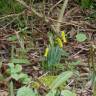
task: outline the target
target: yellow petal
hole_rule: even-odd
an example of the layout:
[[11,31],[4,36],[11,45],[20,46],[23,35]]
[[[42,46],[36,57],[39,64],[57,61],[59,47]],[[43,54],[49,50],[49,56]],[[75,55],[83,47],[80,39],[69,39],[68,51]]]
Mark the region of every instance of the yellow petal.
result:
[[47,57],[48,56],[49,48],[46,48],[45,51],[44,56]]
[[64,31],[61,32],[61,37],[64,43],[67,43],[66,35]]
[[62,37],[66,35],[64,31],[62,31],[61,34]]
[[63,46],[62,40],[58,37],[56,39],[59,46],[60,47],[62,48]]
[[62,38],[64,43],[67,43],[67,41],[66,37],[64,37]]

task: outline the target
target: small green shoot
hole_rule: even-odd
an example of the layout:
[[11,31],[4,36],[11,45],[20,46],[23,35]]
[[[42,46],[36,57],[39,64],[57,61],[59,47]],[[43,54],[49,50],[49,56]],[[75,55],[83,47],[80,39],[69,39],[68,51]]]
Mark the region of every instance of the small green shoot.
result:
[[86,40],[87,38],[85,34],[83,33],[79,33],[76,35],[76,39],[78,42],[82,42]]

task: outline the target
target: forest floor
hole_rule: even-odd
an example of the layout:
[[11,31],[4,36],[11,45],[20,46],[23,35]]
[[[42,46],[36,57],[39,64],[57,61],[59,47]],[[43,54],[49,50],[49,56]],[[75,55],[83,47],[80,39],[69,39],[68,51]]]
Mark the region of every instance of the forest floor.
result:
[[[46,47],[48,46],[49,42],[48,32],[52,32],[51,26],[53,23],[57,23],[59,13],[62,2],[54,7],[53,6],[60,0],[48,0],[49,2],[44,5],[45,9],[43,8],[42,10],[42,4],[40,3],[36,3],[35,2],[34,7],[37,11],[42,13],[44,11],[45,16],[50,17],[49,23],[45,21],[44,18],[40,18],[31,13],[28,9],[24,8],[22,12],[18,13],[9,13],[5,15],[5,14],[0,16],[0,96],[8,96],[9,92],[8,93],[10,82],[12,79],[14,83],[14,89],[19,89],[22,85],[22,83],[11,78],[7,71],[8,71],[8,64],[11,63],[19,63],[21,64],[23,68],[23,72],[27,74],[34,80],[36,80],[44,75],[45,75],[51,72],[42,69],[41,64],[43,62],[44,52]],[[61,72],[67,70],[76,70],[74,74],[79,74],[79,77],[75,78],[77,77],[72,78],[67,82],[69,90],[75,90],[77,96],[92,96],[93,92],[92,87],[92,83],[90,79],[90,75],[94,69],[95,68],[90,68],[91,64],[96,64],[96,53],[95,49],[96,41],[96,8],[89,8],[83,9],[80,5],[75,2],[71,0],[69,0],[69,2],[65,11],[61,26],[61,30],[65,32],[67,40],[67,44],[63,44],[63,48],[69,55],[66,57],[61,58],[60,63],[64,66],[64,70],[61,65],[58,68],[59,71],[51,73],[52,74],[60,74],[57,72]],[[87,38],[86,40],[82,42],[78,42],[76,39],[76,34],[78,34],[79,33],[83,33],[85,34]],[[45,86],[41,84],[39,88],[38,87],[38,91],[42,96],[48,91],[46,87],[47,86]],[[73,62],[78,63],[80,60],[80,64],[75,64],[75,67],[71,65]],[[27,50],[25,53],[24,48]],[[95,59],[93,60],[89,60],[93,58]],[[92,50],[90,49],[93,48]],[[24,64],[21,63],[23,62]],[[68,63],[69,65],[66,64]]]

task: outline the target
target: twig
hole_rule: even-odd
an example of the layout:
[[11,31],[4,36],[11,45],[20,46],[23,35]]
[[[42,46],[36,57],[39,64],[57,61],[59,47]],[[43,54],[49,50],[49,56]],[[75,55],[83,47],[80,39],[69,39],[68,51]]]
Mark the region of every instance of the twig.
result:
[[24,47],[24,43],[20,37],[18,33],[21,31],[14,31],[19,42],[22,49],[24,50],[25,48]]
[[[64,4],[63,5],[61,10],[60,15],[58,18],[58,20],[56,20],[50,17],[44,16],[40,13],[36,11],[32,6],[31,8],[22,0],[15,0],[18,2],[26,8],[39,17],[44,19],[45,21],[45,22],[49,23],[51,21],[53,22],[51,23],[56,22],[57,22],[57,26],[56,24],[52,24],[50,25],[52,29],[56,34],[56,35],[60,37],[59,31],[60,29],[61,24],[71,25],[75,26],[79,26],[80,25],[76,22],[70,22],[72,23],[67,22],[64,22],[62,21],[63,15],[67,5],[68,1],[69,0],[65,0]],[[75,23],[76,23],[76,24],[75,25]]]
[[51,7],[48,13],[49,16],[50,12],[52,12],[53,9],[64,0],[59,0],[55,5]]
[[39,17],[41,17],[42,19],[43,15],[42,14],[38,12],[33,8],[31,6],[31,8],[22,0],[15,0],[18,2],[28,9],[29,10],[30,10]]
[[70,60],[71,58],[76,56],[82,52],[83,50],[82,48],[81,50],[74,54],[69,57]]
[[1,17],[0,20],[11,17],[13,17],[21,15],[25,12],[23,10],[23,12],[16,14],[11,14]]
[[65,0],[63,4],[62,8],[60,12],[60,14],[58,18],[58,20],[59,22],[58,21],[56,29],[57,33],[60,32],[61,23],[59,23],[60,22],[62,21],[64,13],[68,3],[68,0]]

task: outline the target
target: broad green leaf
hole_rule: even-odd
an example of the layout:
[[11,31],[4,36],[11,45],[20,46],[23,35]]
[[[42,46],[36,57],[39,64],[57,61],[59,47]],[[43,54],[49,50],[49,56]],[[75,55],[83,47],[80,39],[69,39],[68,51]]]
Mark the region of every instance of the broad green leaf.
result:
[[12,63],[8,63],[8,66],[13,69],[14,68],[14,64]]
[[13,74],[11,75],[13,79],[14,78],[16,80],[24,79],[23,80],[25,79],[23,78],[28,78],[28,75],[23,73],[19,73],[21,74]]
[[17,92],[17,96],[36,96],[32,89],[28,87],[22,87],[20,88],[19,88]]
[[76,36],[76,38],[78,42],[82,42],[86,40],[87,38],[85,34],[83,33],[78,33]]
[[11,74],[11,76],[13,79],[21,81],[23,84],[29,84],[27,83],[31,82],[31,78],[29,78],[27,74],[21,73],[19,74]]
[[40,82],[44,83],[45,85],[49,87],[56,78],[58,76],[52,76],[48,75],[50,76],[44,76],[40,78],[39,77]]
[[54,89],[59,87],[70,78],[73,74],[74,73],[70,71],[66,71],[66,72],[61,73],[53,82],[50,86],[50,89]]
[[17,65],[12,64],[14,63],[10,63],[7,65],[11,68],[9,69],[12,75],[13,74],[18,73],[22,71],[22,66],[17,64]]
[[20,81],[24,84],[29,84],[27,83],[31,82],[31,78],[29,78],[27,74],[21,73],[20,75],[19,73]]
[[14,64],[12,63],[8,63],[9,69],[8,69],[11,74],[15,74],[16,72],[14,68],[15,68]]
[[28,78],[28,75],[23,73],[21,73],[19,74],[20,78],[24,78],[22,79],[27,78]]
[[18,73],[22,71],[22,66],[18,64],[16,64],[14,69],[16,73]]
[[61,96],[78,96],[76,94],[68,90],[65,90],[61,91]]
[[27,77],[28,78],[24,78],[22,81],[23,84],[27,84],[31,82],[31,78]]
[[20,79],[19,74],[12,74],[11,77],[16,80],[16,81]]

